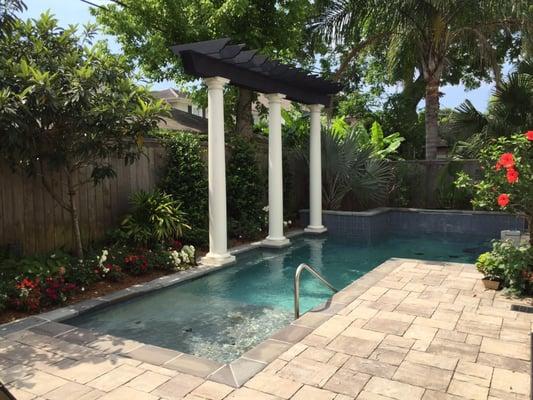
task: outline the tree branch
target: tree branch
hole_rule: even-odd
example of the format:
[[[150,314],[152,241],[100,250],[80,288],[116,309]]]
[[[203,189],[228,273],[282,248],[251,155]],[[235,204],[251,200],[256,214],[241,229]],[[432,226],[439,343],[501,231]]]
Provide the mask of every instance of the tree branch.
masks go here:
[[[382,38],[387,36],[392,32],[382,32],[384,33],[377,34],[359,43],[354,47],[350,51],[345,57],[338,69],[332,77],[333,80],[338,81],[345,71],[352,59],[357,56],[360,51]]]

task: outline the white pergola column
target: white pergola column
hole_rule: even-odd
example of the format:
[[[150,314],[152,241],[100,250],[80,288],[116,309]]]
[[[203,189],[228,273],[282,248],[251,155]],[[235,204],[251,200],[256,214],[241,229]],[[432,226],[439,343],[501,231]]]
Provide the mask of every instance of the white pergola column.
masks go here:
[[[310,113],[310,131],[309,178],[310,195],[309,220],[309,224],[305,231],[311,233],[323,233],[328,230],[322,223],[322,178],[321,155],[321,127],[320,114],[323,106],[318,104],[309,105]]]
[[[208,88],[208,168],[209,202],[209,251],[206,256],[201,259],[202,264],[217,266],[229,264],[235,261],[235,257],[229,254],[227,250],[227,219],[226,186],[225,151],[224,126],[224,109],[223,88],[230,81],[220,77],[205,78],[204,81]]]
[[[269,104],[269,153],[268,164],[269,168],[268,175],[269,207],[269,233],[266,239],[262,243],[267,246],[276,247],[283,247],[289,245],[290,241],[284,236],[283,227],[283,181],[282,158],[281,108],[281,101],[285,96],[281,94],[266,94]]]

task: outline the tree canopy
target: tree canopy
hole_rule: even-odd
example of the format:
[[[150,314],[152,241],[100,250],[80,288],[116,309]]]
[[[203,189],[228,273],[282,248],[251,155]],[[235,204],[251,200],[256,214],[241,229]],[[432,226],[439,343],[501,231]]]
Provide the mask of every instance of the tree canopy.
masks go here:
[[[307,51],[304,39],[306,35],[305,24],[310,18],[314,6],[306,0],[210,0],[204,1],[192,0],[122,0],[119,4],[111,4],[103,8],[93,9],[98,21],[103,24],[105,31],[116,36],[126,56],[135,61],[148,78],[158,81],[167,79],[182,83],[193,79],[184,75],[179,58],[171,52],[170,45],[206,40],[223,37],[228,37],[282,60],[297,61],[302,62],[312,60],[312,55]],[[252,93],[246,90],[240,90],[236,106],[237,130],[246,133],[252,133],[251,105]]]
[[[49,14],[42,14],[39,20],[15,21],[11,34],[0,39],[0,110],[0,154],[15,168],[40,177],[44,186],[59,204],[71,214],[77,253],[79,257],[83,256],[82,244],[75,199],[80,186],[114,176],[114,172],[108,157],[122,157],[126,163],[132,163],[140,154],[144,135],[156,126],[163,108],[162,102],[153,100],[146,89],[134,83],[132,69],[124,57],[111,54],[103,42],[90,46],[88,40],[95,34],[91,26],[79,35],[75,26],[64,29],[57,26],[57,20]],[[61,171],[67,178],[66,187],[69,197],[68,201],[57,195],[49,179],[51,171]],[[74,181],[74,174],[82,168],[90,168],[90,177],[85,181]]]
[[[391,0],[386,2],[378,0],[333,0],[322,2],[323,11],[321,17],[315,22],[315,27],[325,40],[343,49],[338,74],[342,74],[360,54],[371,54],[384,63],[387,74],[394,81],[404,83],[406,88],[420,78],[424,84],[426,147],[426,159],[435,158],[438,138],[439,90],[444,82],[456,83],[460,81],[472,87],[481,80],[493,79],[499,83],[501,76],[501,65],[506,57],[517,57],[516,50],[524,44],[532,25],[530,1],[524,0],[485,1],[469,0]]]

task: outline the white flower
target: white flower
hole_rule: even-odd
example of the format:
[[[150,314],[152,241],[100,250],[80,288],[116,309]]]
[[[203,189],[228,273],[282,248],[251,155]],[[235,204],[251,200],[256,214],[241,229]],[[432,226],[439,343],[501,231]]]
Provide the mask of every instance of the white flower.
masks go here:
[[[173,263],[175,267],[179,267],[181,265],[182,261],[180,257],[180,254],[175,250],[174,250],[170,252],[170,255]]]
[[[104,249],[102,252],[101,256],[97,258],[98,260],[98,264],[101,268],[102,267],[104,263],[107,259],[108,254],[109,254],[108,250]]]
[[[269,210],[269,206],[268,205],[264,207],[263,206],[263,211],[266,212],[270,211]]]
[[[189,260],[193,260],[195,255],[195,250],[194,246],[190,245],[184,245],[181,251],[187,255]]]
[[[189,255],[183,250],[179,254],[181,258],[184,263],[189,263],[190,261]]]

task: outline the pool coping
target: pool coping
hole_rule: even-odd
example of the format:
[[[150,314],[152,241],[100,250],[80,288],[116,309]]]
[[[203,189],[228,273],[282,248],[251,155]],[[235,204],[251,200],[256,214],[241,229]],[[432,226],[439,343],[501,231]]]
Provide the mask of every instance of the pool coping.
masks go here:
[[[420,262],[416,259],[391,258],[348,285],[332,296],[325,302],[306,313],[241,355],[237,360],[225,364],[174,350],[106,334],[100,334],[93,331],[54,321],[46,320],[35,317],[29,317],[24,320],[32,320],[19,329],[7,333],[2,331],[0,335],[15,338],[19,335],[23,335],[25,330],[66,342],[70,345],[84,346],[104,356],[121,356],[231,386],[237,388],[242,386],[282,354],[309,335],[318,327],[335,315],[372,286],[385,277],[402,263],[411,261]],[[436,265],[467,265],[463,263],[424,261]]]
[[[92,311],[129,299],[194,279],[233,266],[234,263],[218,266],[209,266],[200,263],[193,268],[157,278],[151,281],[138,284],[95,298],[86,300],[66,306],[6,323],[0,325],[0,336],[39,325],[49,322],[60,322],[87,312]],[[362,216],[373,216],[394,211],[420,213],[449,213],[466,214],[509,215],[509,213],[489,211],[459,210],[440,210],[412,208],[381,207],[363,211],[345,211],[323,210],[323,214]],[[272,250],[270,246],[264,246],[260,240],[228,249],[231,255],[239,255],[255,249],[262,248]],[[288,239],[300,236],[314,237],[327,234],[327,232],[318,234],[304,231],[303,229],[296,229],[285,233]],[[300,212],[308,212],[308,209],[301,209]]]
[[[421,260],[402,258],[391,258],[356,280],[332,296],[325,302],[290,323],[243,354],[235,360],[226,364],[174,350],[76,327],[60,322],[67,319],[164,288],[185,282],[230,267],[235,264],[220,266],[201,265],[186,271],[182,271],[111,293],[107,295],[8,323],[0,326],[0,335],[13,337],[25,330],[62,340],[70,344],[85,346],[106,355],[118,355],[170,369],[234,387],[240,387],[262,370],[271,362],[295,344],[299,342],[364,292],[391,272],[403,262]],[[230,249],[231,254],[236,255],[264,247],[259,241]],[[302,230],[296,230],[287,234],[288,238],[303,236],[315,237],[320,235],[307,233]],[[438,265],[466,265],[464,263],[424,261],[428,263]],[[370,211],[379,213],[393,209],[377,209]]]

